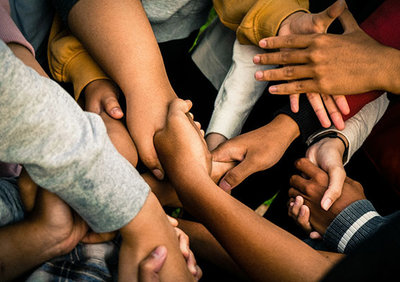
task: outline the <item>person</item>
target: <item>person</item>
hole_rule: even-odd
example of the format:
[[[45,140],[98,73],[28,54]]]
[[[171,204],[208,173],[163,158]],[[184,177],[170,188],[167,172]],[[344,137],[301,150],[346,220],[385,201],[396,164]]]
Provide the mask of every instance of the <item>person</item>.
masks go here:
[[[169,253],[164,270],[159,275],[173,275],[175,279],[192,279],[178,246],[178,241],[160,205],[145,183],[131,165],[119,155],[108,138],[103,124],[99,118],[93,115],[84,114],[71,98],[58,85],[27,67],[15,57],[3,42],[1,42],[1,84],[0,106],[2,118],[0,124],[1,132],[0,159],[6,162],[22,164],[35,182],[46,189],[55,193],[77,211],[95,232],[107,232],[119,229],[123,238],[120,253],[119,276],[121,280],[137,276],[137,265],[154,246],[161,244],[166,246]],[[5,244],[9,247],[1,251],[2,277],[9,279],[36,265],[37,261],[21,264],[21,258],[33,260],[35,257],[27,257],[21,248],[13,248],[11,244]],[[152,226],[166,231],[159,240],[153,235],[147,249],[142,242],[139,247],[134,241],[147,232],[146,228]],[[29,51],[17,44],[15,53],[32,67],[38,65]],[[8,233],[13,230],[14,226],[1,228],[2,242],[15,238]],[[152,217],[152,225],[142,224],[148,217]],[[118,193],[110,188],[118,183]],[[140,255],[134,259],[129,255],[133,252]],[[63,142],[59,142],[61,136],[68,136]],[[59,127],[60,119],[65,126]],[[174,270],[169,272],[172,263]],[[33,135],[41,138],[32,139]],[[137,253],[141,248],[144,253]],[[15,244],[21,242],[16,239]]]

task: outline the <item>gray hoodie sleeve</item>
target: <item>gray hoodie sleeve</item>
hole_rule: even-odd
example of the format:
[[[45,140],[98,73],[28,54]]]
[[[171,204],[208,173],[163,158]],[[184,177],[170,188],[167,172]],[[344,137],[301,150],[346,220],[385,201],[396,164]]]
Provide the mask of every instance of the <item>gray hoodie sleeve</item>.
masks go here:
[[[99,116],[91,113],[83,112],[71,97],[55,82],[41,76],[18,60],[4,43],[0,40],[0,161],[23,164],[34,181],[39,185],[58,195],[80,214],[95,232],[105,232],[115,230],[125,225],[137,215],[147,198],[149,188],[134,167],[119,154],[113,146],[107,134],[104,124]]]

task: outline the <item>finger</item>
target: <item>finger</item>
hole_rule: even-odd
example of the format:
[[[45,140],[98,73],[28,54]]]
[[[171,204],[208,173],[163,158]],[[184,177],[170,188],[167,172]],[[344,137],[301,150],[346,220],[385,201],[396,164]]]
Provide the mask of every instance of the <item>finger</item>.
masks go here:
[[[145,166],[150,169],[153,175],[159,180],[163,180],[164,178],[164,171],[160,162],[157,155],[153,142],[149,143],[151,144],[145,143],[147,144],[137,143],[137,147],[140,158]],[[149,138],[149,140],[153,141],[153,138]]]
[[[167,216],[167,217],[170,223],[173,227],[177,227],[178,225],[178,220],[168,215]]]
[[[306,93],[307,97],[313,109],[321,124],[324,128],[328,128],[331,124],[331,122],[326,111],[324,104],[319,93]]]
[[[309,236],[310,238],[315,240],[322,239],[322,236],[316,231],[312,231]]]
[[[250,175],[256,172],[260,171],[260,169],[259,169],[253,165],[251,161],[244,159],[243,161],[238,164],[238,165],[227,172],[220,182],[219,185],[224,191],[228,192],[232,189],[238,185]]]
[[[123,117],[123,112],[118,101],[115,93],[112,93],[112,95],[103,98],[102,103],[103,107],[108,115],[115,119],[119,119]]]
[[[201,279],[203,273],[201,269],[197,264],[196,267],[197,271],[195,276],[195,280],[198,281]]]
[[[271,81],[292,80],[308,78],[312,78],[313,77],[313,73],[309,67],[307,66],[302,65],[298,66],[294,66],[290,65],[292,66],[287,66],[280,68],[271,69],[263,71],[258,71],[255,73],[255,77],[257,80],[266,81]]]
[[[189,111],[192,106],[192,102],[189,100],[175,99],[170,103],[169,107],[168,116],[173,115],[182,112],[186,114],[187,112],[190,116]],[[191,118],[193,115],[194,114],[191,114]]]
[[[200,122],[196,121],[194,121],[194,122],[196,126],[199,130],[201,129],[201,125]]]
[[[304,200],[302,196],[296,196],[294,204],[292,208],[292,213],[296,220],[299,215],[300,209],[303,204],[304,204]]]
[[[345,9],[339,18],[340,21],[344,29],[344,34],[352,32],[360,29],[357,22],[354,18],[350,11],[347,9]]]
[[[270,49],[291,48],[305,48],[309,46],[312,42],[314,35],[288,35],[286,36],[282,36],[265,38],[263,39],[259,42],[259,46],[264,49]]]
[[[224,162],[241,161],[244,159],[245,155],[245,150],[241,147],[235,145],[234,139],[232,139],[219,145],[216,149],[211,152],[212,154],[212,160],[215,162]]]
[[[338,0],[333,4],[322,12],[319,13],[314,15],[312,19],[313,23],[316,27],[316,31],[320,33],[325,33],[333,21],[342,14],[346,7],[345,1],[341,0]]]
[[[158,272],[160,271],[166,259],[167,255],[167,249],[163,246],[159,246],[153,250],[148,257],[147,257],[142,261],[140,262],[139,267],[139,281],[142,282],[159,282]]]
[[[272,94],[279,95],[286,95],[291,94],[304,93],[319,92],[319,90],[316,84],[313,80],[309,79],[305,79],[307,80],[300,80],[282,84],[270,86],[268,91]]]
[[[308,180],[299,175],[293,175],[290,179],[290,185],[295,189],[291,190],[288,190],[292,193],[288,195],[291,197],[295,197],[300,194],[299,192],[306,194],[306,187],[309,185],[310,181],[311,180]],[[299,190],[297,191],[292,191],[294,190]]]
[[[311,161],[306,158],[301,158],[295,162],[295,166],[300,172],[304,174],[308,177],[312,179],[315,179],[319,184],[327,186],[328,185],[322,182],[327,181],[327,177],[322,177],[327,174],[321,169],[312,163]]]
[[[189,244],[189,238],[181,229],[177,228],[175,228],[178,238],[181,251],[186,260],[187,259],[188,259],[190,253]]]
[[[260,54],[255,55],[253,58],[253,63],[261,65],[276,65],[299,64],[303,64],[309,62],[309,52],[304,50],[294,50],[288,49],[286,50],[282,50],[275,52]]]
[[[346,173],[342,165],[338,165],[338,166],[333,167],[328,170],[329,180],[329,184],[328,188],[325,192],[321,200],[321,207],[325,210],[327,211],[331,206],[341,195],[343,187],[344,182],[346,178]]]
[[[297,223],[307,232],[311,232],[312,230],[312,228],[310,222],[310,210],[307,205],[302,205],[300,209],[299,214],[297,219]]]
[[[343,118],[331,95],[327,95],[323,94],[321,95],[324,102],[325,106],[334,125],[338,130],[343,130],[344,128],[344,123]]]
[[[189,251],[189,254],[187,259],[186,260],[187,266],[192,275],[196,277],[198,269],[197,268],[197,263],[194,255],[192,251]]]
[[[297,113],[299,110],[299,100],[300,94],[293,94],[289,96],[290,100],[290,103],[292,112]]]
[[[332,96],[338,108],[343,115],[346,115],[350,113],[350,109],[347,101],[346,96],[342,95],[334,95],[336,96]]]

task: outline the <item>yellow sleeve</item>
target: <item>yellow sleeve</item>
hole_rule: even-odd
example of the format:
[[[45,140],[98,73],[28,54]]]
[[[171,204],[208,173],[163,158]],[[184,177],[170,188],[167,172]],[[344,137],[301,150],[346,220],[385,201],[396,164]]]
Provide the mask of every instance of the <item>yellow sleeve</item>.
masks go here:
[[[91,82],[100,79],[110,79],[107,76],[96,63],[76,37],[72,36],[68,29],[64,27],[59,17],[56,16],[53,22],[49,37],[48,46],[48,59],[50,71],[54,79],[59,82],[73,83],[74,96],[77,101],[83,89]]]
[[[213,0],[215,9],[224,25],[231,29],[236,30],[238,41],[243,44],[253,44],[258,45],[258,42],[263,38],[276,35],[282,21],[292,14],[299,11],[308,12],[308,0],[245,0],[241,1],[223,0]]]

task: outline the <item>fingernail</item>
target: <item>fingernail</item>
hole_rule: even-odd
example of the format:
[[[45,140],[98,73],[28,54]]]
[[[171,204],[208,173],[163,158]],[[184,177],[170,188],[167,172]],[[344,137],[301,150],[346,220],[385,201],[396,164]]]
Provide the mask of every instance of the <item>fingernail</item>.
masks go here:
[[[230,191],[232,188],[230,184],[223,179],[220,183],[219,186],[225,191]]]
[[[151,255],[155,258],[159,258],[159,257],[163,256],[164,250],[164,248],[163,248],[160,246],[158,247],[153,251]]]
[[[277,91],[277,87],[275,86],[271,86],[270,88],[269,86],[269,91],[272,92],[276,92]]]
[[[258,79],[262,79],[263,77],[263,72],[261,71],[257,71],[255,74],[255,78]]]
[[[323,209],[327,211],[330,207],[332,203],[332,200],[329,198],[328,198],[325,200],[324,201],[322,205]]]
[[[265,40],[261,40],[259,43],[259,46],[263,48],[264,47],[266,47],[267,43]]]
[[[155,177],[160,180],[163,180],[164,175],[163,174],[161,171],[162,170],[156,169],[155,168],[152,172]]]
[[[290,204],[290,207],[292,207],[294,206],[294,202],[290,202],[289,206]]]
[[[112,114],[117,114],[121,112],[122,111],[118,108],[113,108],[111,111]]]
[[[261,60],[260,56],[256,56],[253,58],[253,62],[257,64],[257,62],[258,64]]]

